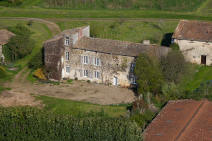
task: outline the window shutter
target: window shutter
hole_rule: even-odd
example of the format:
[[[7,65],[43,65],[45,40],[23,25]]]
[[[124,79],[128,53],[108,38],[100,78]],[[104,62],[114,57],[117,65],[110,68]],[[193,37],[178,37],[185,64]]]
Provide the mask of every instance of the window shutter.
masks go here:
[[[101,66],[101,59],[99,57],[99,66]]]
[[[95,65],[95,57],[92,57],[92,64]]]
[[[83,64],[83,56],[81,56],[80,61],[81,59],[81,64]]]
[[[93,78],[93,72],[91,71],[89,71],[89,77],[92,78]]]
[[[83,70],[79,70],[80,74],[80,77],[83,77]]]

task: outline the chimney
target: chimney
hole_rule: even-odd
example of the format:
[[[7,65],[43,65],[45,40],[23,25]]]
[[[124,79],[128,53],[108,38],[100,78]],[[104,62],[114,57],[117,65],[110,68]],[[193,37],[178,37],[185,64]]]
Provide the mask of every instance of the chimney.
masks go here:
[[[143,40],[143,44],[146,45],[150,45],[150,40]]]

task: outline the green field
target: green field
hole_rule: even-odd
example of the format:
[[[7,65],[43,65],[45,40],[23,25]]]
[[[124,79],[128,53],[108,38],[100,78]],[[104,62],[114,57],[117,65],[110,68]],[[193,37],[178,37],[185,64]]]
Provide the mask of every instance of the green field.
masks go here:
[[[73,20],[54,20],[60,27],[63,30],[77,27],[86,25],[90,25],[91,31],[91,35],[95,37],[119,40],[136,42],[140,43],[144,40],[151,40],[151,43],[161,44],[161,40],[162,40],[164,34],[169,33],[173,33],[179,21],[175,20],[169,20],[171,21],[165,20],[146,20],[130,21],[123,19],[119,19],[117,20],[108,20],[104,21],[104,20],[95,21],[83,20],[79,21]]]
[[[127,110],[127,105],[109,105],[105,106],[101,105],[97,105],[84,102],[80,102],[69,100],[67,100],[55,98],[44,96],[38,96],[36,97],[39,101],[40,99],[45,105],[44,110],[51,111],[57,114],[67,114],[71,115],[75,117],[87,117],[91,116],[91,117],[95,116],[112,117],[118,117],[122,116],[122,117],[126,116]]]
[[[23,7],[31,7],[35,6],[49,8],[56,8],[77,9],[154,9],[161,10],[180,11],[191,11],[195,10],[207,0],[157,0],[85,0],[87,1],[81,0],[22,0],[22,3],[16,3],[6,2],[7,0],[0,2],[0,5],[16,6]]]

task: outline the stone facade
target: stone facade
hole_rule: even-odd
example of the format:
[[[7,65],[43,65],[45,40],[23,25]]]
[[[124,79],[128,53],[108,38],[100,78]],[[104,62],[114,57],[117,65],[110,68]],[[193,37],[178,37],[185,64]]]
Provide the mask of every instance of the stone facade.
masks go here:
[[[135,58],[133,57],[116,55],[101,53],[91,51],[87,51],[78,49],[69,49],[67,48],[64,55],[62,60],[64,60],[63,62],[64,66],[62,70],[62,77],[65,78],[84,80],[88,80],[92,82],[108,84],[119,85],[123,87],[129,87],[131,83],[135,83],[134,81],[133,68],[132,68]],[[67,53],[71,54],[68,60]]]
[[[187,61],[192,63],[201,64],[212,65],[212,42],[205,42],[195,41],[183,40],[179,40],[175,39],[174,42],[178,44],[184,56]],[[206,60],[204,62],[204,56]]]
[[[128,87],[135,83],[135,77],[133,73],[133,70],[135,66],[135,61],[137,56],[142,53],[146,53],[160,57],[166,55],[170,49],[153,45],[147,45],[115,40],[92,38],[90,36],[90,26],[87,26],[64,31],[58,35],[44,43],[44,53],[45,67],[48,74],[49,79],[59,80],[64,79],[74,79],[90,81],[91,82],[102,83],[110,85],[118,85],[124,87]]]

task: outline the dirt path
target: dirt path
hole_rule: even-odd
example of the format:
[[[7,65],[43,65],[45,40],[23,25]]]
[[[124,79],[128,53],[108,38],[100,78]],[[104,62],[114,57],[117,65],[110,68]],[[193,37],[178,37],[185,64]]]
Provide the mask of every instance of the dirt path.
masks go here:
[[[60,27],[55,23],[47,20],[36,18],[11,18],[7,17],[9,18],[0,18],[0,20],[6,19],[7,20],[20,20],[24,21],[22,20],[27,21],[34,21],[43,23],[47,25],[47,26],[53,34],[54,35],[59,34],[57,33],[61,32]]]
[[[53,97],[78,101],[83,101],[92,103],[96,104],[107,105],[113,104],[130,103],[134,101],[135,97],[133,91],[129,90],[130,89],[114,87],[86,82],[82,81],[73,81],[73,83],[69,84],[65,83],[59,84],[61,85],[45,84],[39,83],[33,84],[27,81],[26,79],[29,72],[27,72],[27,68],[25,68],[19,72],[15,77],[13,81],[5,84],[5,87],[11,88],[11,90],[4,91],[0,96],[0,104],[4,106],[21,106],[25,105],[34,106],[43,106],[41,101],[36,101],[34,97],[30,94],[37,95],[43,95]]]
[[[29,92],[27,88],[29,84],[30,83],[26,82],[26,78],[29,73],[28,71],[27,73],[27,68],[24,68],[16,75],[12,81],[13,82],[9,82],[3,85],[6,86],[4,87],[11,88],[11,90],[3,91],[1,95],[0,96],[0,105],[5,106],[3,107],[16,106],[36,106],[41,107],[42,105],[41,101],[37,101],[33,96],[31,96],[30,90]]]

